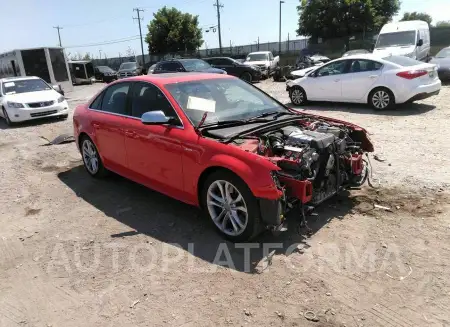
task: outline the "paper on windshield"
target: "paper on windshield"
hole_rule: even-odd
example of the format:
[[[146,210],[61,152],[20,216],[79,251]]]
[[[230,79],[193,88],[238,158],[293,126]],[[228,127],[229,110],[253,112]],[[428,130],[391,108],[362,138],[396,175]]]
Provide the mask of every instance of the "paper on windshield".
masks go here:
[[[187,104],[187,109],[204,111],[207,112],[215,112],[215,109],[216,101],[197,97],[189,96]]]
[[[15,83],[13,82],[6,82],[5,84],[4,82],[4,87],[14,87],[15,85]]]

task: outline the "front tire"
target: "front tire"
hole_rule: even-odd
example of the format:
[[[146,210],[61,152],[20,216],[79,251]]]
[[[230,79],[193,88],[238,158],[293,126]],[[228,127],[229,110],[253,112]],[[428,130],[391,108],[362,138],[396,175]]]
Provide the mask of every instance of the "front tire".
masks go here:
[[[305,92],[304,89],[298,86],[293,86],[289,92],[289,96],[292,103],[297,106],[305,104],[307,100],[307,97]]]
[[[248,83],[251,83],[252,81],[252,77],[251,73],[247,72],[244,72],[241,76],[240,78]]]
[[[393,93],[389,90],[385,88],[375,88],[369,95],[369,103],[372,107],[373,109],[378,110],[382,110],[389,109],[394,105],[395,101]]]
[[[107,170],[104,167],[100,156],[97,149],[94,144],[92,140],[87,136],[83,136],[80,145],[81,152],[84,165],[87,172],[93,177],[103,177],[107,174]]]
[[[201,201],[203,209],[221,235],[233,242],[240,242],[247,241],[258,235],[261,230],[258,204],[256,199],[246,184],[238,177],[232,173],[224,170],[219,170],[208,176],[203,186],[201,194]]]
[[[8,126],[12,126],[13,124],[9,117],[9,116],[5,108],[2,109],[4,118],[7,125]]]

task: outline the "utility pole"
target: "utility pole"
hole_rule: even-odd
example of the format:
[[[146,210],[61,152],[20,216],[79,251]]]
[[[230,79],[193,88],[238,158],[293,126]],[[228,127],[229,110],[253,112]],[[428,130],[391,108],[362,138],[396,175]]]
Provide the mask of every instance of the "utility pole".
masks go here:
[[[99,49],[99,58],[101,61],[101,51],[103,50]]]
[[[282,54],[281,53],[281,5],[285,2],[281,0],[280,0],[279,7],[279,51],[278,55]]]
[[[60,34],[60,29],[64,29],[62,28],[64,27],[57,26],[53,27],[53,28],[57,29],[58,33],[59,42],[59,46],[62,47],[61,39]]]
[[[259,52],[260,48],[259,37],[258,35],[257,44],[257,49]]]
[[[290,49],[289,41],[290,43],[290,36],[288,32],[287,45],[287,49],[288,53]]]
[[[137,12],[137,18],[132,18],[138,20],[140,36],[141,45],[142,59],[142,65],[145,66],[145,59],[144,54],[143,41],[141,27],[141,23],[140,12],[144,12],[144,10],[143,9],[135,8],[132,10]]]
[[[215,6],[217,10],[218,26],[219,45],[220,54],[222,54],[222,48],[221,33],[220,16],[220,9],[223,8],[223,5],[219,3],[219,0],[216,0],[216,3],[212,6]]]

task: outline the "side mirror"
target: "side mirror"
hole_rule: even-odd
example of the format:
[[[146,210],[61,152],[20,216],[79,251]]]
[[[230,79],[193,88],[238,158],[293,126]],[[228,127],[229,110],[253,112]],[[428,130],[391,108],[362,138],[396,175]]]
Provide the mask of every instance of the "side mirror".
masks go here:
[[[141,118],[141,122],[145,125],[161,125],[168,124],[171,122],[172,118],[170,117],[166,117],[163,111],[151,111],[144,113]]]
[[[52,85],[52,88],[56,91],[62,95],[64,95],[64,91],[62,89],[60,85]]]
[[[180,67],[175,70],[178,72],[184,72],[184,69]]]
[[[422,46],[423,44],[423,39],[419,39],[417,43],[417,46]]]

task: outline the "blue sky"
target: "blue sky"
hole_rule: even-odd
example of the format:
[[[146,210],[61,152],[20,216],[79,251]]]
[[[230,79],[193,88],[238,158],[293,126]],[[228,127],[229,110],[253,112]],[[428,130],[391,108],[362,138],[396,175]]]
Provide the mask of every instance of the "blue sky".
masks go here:
[[[215,0],[133,0],[129,1],[109,0],[80,0],[76,1],[60,0],[16,0],[3,2],[1,24],[5,29],[0,42],[0,53],[14,49],[58,45],[57,31],[52,26],[62,25],[61,36],[63,46],[68,47],[122,39],[139,35],[138,24],[132,18],[135,14],[132,9],[136,7],[144,8],[143,33],[147,30],[146,26],[151,19],[153,12],[165,5],[175,7],[184,12],[199,15],[200,24],[202,28],[218,24],[214,4]],[[279,0],[221,0],[224,6],[221,12],[222,34],[222,46],[239,45],[255,42],[259,38],[261,43],[278,40]],[[406,11],[425,11],[433,17],[433,22],[450,19],[450,0],[402,0],[400,15]],[[140,55],[140,43],[138,39],[120,43],[97,46],[68,48],[66,52],[83,54],[89,52],[97,58],[100,50],[109,57],[124,55],[128,47]],[[289,32],[291,39],[295,38],[298,19],[296,8],[299,0],[285,0],[282,9],[282,39],[286,40]],[[218,33],[203,33],[208,48],[218,47]],[[144,50],[147,54],[147,47],[144,42]]]

